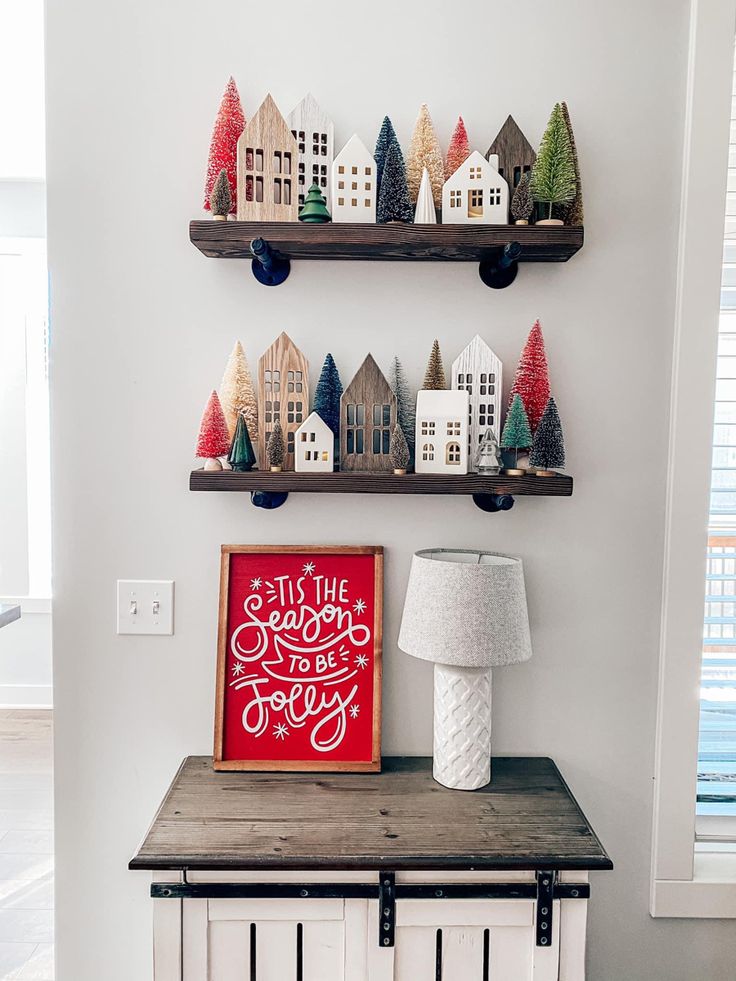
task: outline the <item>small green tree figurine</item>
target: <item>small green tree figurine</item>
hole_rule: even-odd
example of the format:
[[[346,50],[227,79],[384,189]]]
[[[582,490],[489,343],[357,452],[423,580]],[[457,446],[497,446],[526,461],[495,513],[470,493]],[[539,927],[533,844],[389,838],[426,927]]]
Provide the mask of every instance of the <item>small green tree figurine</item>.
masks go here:
[[[282,427],[278,418],[274,424],[267,443],[266,452],[267,458],[271,471],[278,472],[282,470],[285,456],[285,446]]]
[[[210,199],[210,210],[215,220],[226,221],[232,206],[232,197],[226,169],[221,169],[213,187]]]
[[[575,165],[569,131],[561,106],[558,102],[554,107],[544,134],[531,175],[531,188],[534,200],[548,204],[548,216],[543,222],[561,224],[561,220],[552,218],[553,205],[570,203],[574,198],[576,191]]]
[[[530,465],[536,469],[537,476],[555,476],[553,468],[563,468],[565,463],[564,439],[560,419],[554,398],[550,397],[546,405],[544,412],[534,435],[530,457]]]
[[[422,390],[444,390],[447,388],[445,372],[442,357],[437,338],[433,343],[422,387]]]
[[[401,427],[397,423],[394,427],[391,433],[390,446],[390,461],[395,475],[405,475],[410,461],[409,447]]]
[[[532,443],[532,436],[526,411],[521,396],[517,392],[514,396],[506,418],[502,434],[501,445],[503,449],[513,449],[515,453],[514,459],[515,467],[511,470],[507,469],[507,473],[519,470],[518,465],[518,450],[530,447]]]
[[[534,209],[534,204],[530,187],[530,176],[528,172],[521,177],[520,181],[515,190],[511,202],[511,214],[517,225],[527,225]]]
[[[235,431],[228,456],[228,461],[233,471],[242,472],[251,470],[255,464],[256,459],[244,415],[241,411],[238,415]]]
[[[331,221],[331,216],[326,206],[326,199],[322,194],[318,185],[315,182],[310,188],[301,210],[298,216],[299,220],[306,223],[326,223]]]

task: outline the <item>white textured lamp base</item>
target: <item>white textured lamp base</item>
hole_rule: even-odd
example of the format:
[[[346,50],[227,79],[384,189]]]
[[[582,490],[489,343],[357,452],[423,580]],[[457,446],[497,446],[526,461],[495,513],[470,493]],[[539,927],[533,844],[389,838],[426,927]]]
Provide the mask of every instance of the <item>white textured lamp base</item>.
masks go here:
[[[433,775],[436,781],[450,789],[475,790],[487,785],[491,779],[491,711],[492,669],[454,666],[434,663],[434,752]]]

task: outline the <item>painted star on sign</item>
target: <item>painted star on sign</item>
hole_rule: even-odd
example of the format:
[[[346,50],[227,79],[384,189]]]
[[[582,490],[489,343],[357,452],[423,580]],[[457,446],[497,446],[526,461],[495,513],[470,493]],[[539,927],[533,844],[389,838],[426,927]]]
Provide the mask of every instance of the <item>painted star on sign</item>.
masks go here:
[[[310,561],[306,563],[303,567],[303,573],[306,575],[312,575],[315,569],[315,563]]]
[[[350,707],[349,711],[351,718],[355,719],[358,717],[360,709],[359,705],[355,704]]]
[[[366,608],[366,604],[364,600],[358,599],[354,605],[353,609],[356,614],[360,614],[364,612]]]
[[[355,665],[361,669],[365,668],[368,664],[368,659],[365,655],[361,654],[356,657],[355,661]]]
[[[273,735],[278,739],[284,740],[289,734],[289,731],[287,727],[284,723],[279,723],[274,726]]]
[[[244,673],[245,669],[245,665],[238,661],[232,665],[232,672],[234,676],[238,676]]]
[[[259,590],[262,584],[262,580],[259,576],[251,580],[251,590]]]

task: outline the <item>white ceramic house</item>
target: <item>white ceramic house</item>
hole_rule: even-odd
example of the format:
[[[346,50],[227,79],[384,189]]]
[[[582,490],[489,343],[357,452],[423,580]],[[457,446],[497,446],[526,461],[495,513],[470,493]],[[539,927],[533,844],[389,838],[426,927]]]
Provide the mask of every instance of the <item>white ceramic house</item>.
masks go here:
[[[455,223],[506,224],[508,220],[509,191],[507,183],[498,171],[498,156],[491,156],[488,161],[479,151],[474,151],[444,184],[442,196],[442,223]]]
[[[472,469],[477,448],[487,427],[492,428],[499,443],[501,438],[502,386],[502,363],[490,347],[480,336],[476,335],[453,363],[451,388],[455,390],[467,392],[469,397],[468,422],[468,443],[469,465]]]
[[[332,169],[332,222],[353,223],[374,223],[376,219],[376,165],[373,157],[358,136],[354,134],[335,158]]]
[[[295,456],[294,460],[296,472],[332,472],[334,464],[334,436],[331,430],[318,413],[313,411],[296,431],[295,438]]]
[[[287,121],[298,146],[297,184],[298,204],[301,207],[312,184],[317,184],[326,200],[330,210],[331,192],[330,182],[334,153],[334,123],[309,92],[289,115]]]
[[[419,473],[466,474],[468,470],[468,434],[469,394],[462,390],[422,390],[417,393],[415,448],[415,471]]]

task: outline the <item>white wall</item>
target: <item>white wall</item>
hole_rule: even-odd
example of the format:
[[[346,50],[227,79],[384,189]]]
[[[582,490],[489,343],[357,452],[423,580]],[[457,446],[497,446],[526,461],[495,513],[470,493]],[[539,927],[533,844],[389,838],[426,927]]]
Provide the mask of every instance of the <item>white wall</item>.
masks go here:
[[[411,551],[424,546],[484,546],[520,554],[526,565],[535,654],[530,663],[496,673],[494,751],[548,755],[556,760],[615,861],[616,872],[592,876],[590,981],[682,981],[732,978],[736,941],[732,922],[652,922],[647,907],[666,421],[686,54],[687,0],[594,4],[581,0],[521,5],[407,0],[358,8],[328,0],[316,6],[133,0],[117,5],[69,0],[48,4],[49,232],[54,338],[52,359],[55,516],[55,644],[59,981],[126,981],[150,978],[150,918],[146,876],[126,872],[126,865],[182,755],[211,749],[219,544],[226,542],[376,542],[387,546],[384,753],[429,753],[431,746],[431,666],[407,659],[395,644]],[[523,266],[514,288],[495,294],[481,285],[474,265],[296,263],[285,287],[258,287],[244,262],[207,261],[188,243],[187,220],[198,213],[210,127],[228,73],[235,74],[249,117],[269,88],[286,113],[309,88],[334,115],[338,146],[355,130],[371,144],[387,111],[406,145],[419,104],[426,100],[445,142],[460,112],[475,145],[484,150],[509,111],[536,142],[555,98],[568,99],[578,137],[586,198],[586,248],[566,266]],[[311,359],[313,381],[328,348],[347,381],[369,347],[383,366],[398,353],[418,384],[433,337],[438,336],[448,363],[477,330],[512,369],[530,324],[541,315],[576,486],[572,500],[519,500],[513,512],[487,516],[468,500],[294,496],[278,512],[259,511],[240,495],[192,495],[186,483],[199,413],[238,336],[252,362],[286,328]],[[177,580],[177,633],[171,638],[119,638],[114,635],[114,580],[132,576]]]

